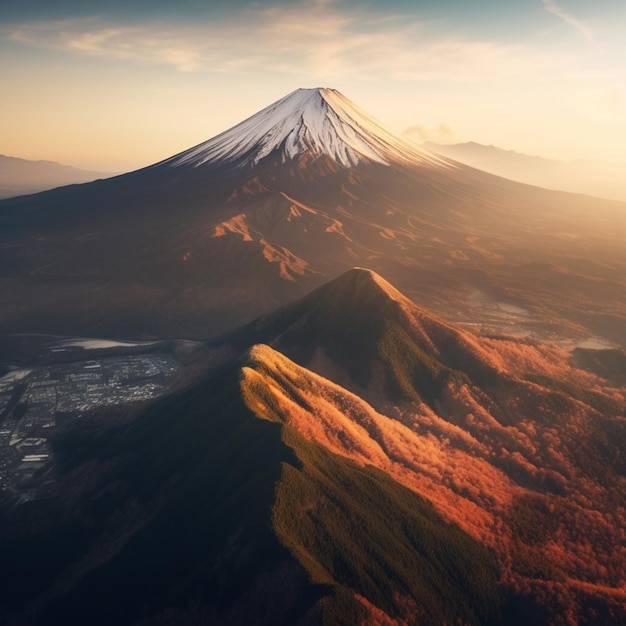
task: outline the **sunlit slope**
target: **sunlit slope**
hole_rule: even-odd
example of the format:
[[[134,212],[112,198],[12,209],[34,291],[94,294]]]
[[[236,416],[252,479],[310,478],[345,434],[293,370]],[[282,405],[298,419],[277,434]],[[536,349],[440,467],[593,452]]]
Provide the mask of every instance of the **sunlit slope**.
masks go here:
[[[364,268],[354,268],[299,300],[219,338],[213,344],[241,350],[254,343],[267,343],[302,365],[336,381],[376,403],[391,402],[395,404],[424,402],[433,409],[442,403],[450,390],[465,387],[498,394],[495,402],[508,402],[505,390],[526,387],[524,395],[540,393],[542,381],[546,393],[561,385],[576,399],[582,400],[599,411],[621,412],[624,391],[573,367],[570,355],[562,350],[535,342],[503,337],[481,337],[446,321],[431,311],[416,305],[378,274]],[[511,398],[511,407],[500,413],[499,421],[512,422],[524,415]]]
[[[79,425],[57,444],[62,466],[62,492],[54,509],[43,517],[27,508],[20,513],[26,517],[3,542],[1,563],[8,607],[17,611],[23,623],[31,610],[37,610],[36,624],[92,624],[183,623],[297,624],[318,600],[320,594],[309,586],[303,572],[281,546],[270,527],[275,485],[281,474],[281,461],[296,462],[292,452],[282,444],[280,427],[253,419],[239,398],[237,371],[232,369],[155,406],[127,427],[96,428],[94,433]],[[5,526],[16,520],[8,515]]]
[[[626,336],[626,205],[519,184],[422,152],[394,135],[334,90],[299,90],[211,140],[153,166],[115,178],[0,202],[0,276],[11,300],[0,311],[0,322],[7,331],[119,336],[168,336],[213,337],[303,295],[353,266],[368,267],[392,280],[411,300],[456,321],[480,325],[493,331],[560,339],[577,339],[594,335],[622,345]]]
[[[387,164],[394,162],[420,163],[434,167],[446,167],[446,161],[405,140],[363,111],[337,90],[326,88],[312,88],[296,90],[230,129],[207,141],[162,162],[156,167],[201,167],[207,164],[224,163],[244,168],[256,165],[271,157],[284,163],[293,161],[299,164],[306,164],[324,156],[340,167],[351,167],[363,162],[373,162]]]
[[[506,623],[560,623],[565,618],[581,624],[595,624],[594,616],[603,615],[604,624],[619,624],[626,611],[626,596],[623,591],[626,569],[626,555],[621,538],[626,521],[623,515],[623,445],[626,440],[626,423],[623,417],[606,418],[580,404],[568,406],[564,394],[542,393],[540,403],[516,422],[503,425],[494,418],[495,406],[488,396],[467,388],[436,412],[423,405],[403,413],[401,420],[377,411],[359,397],[297,365],[267,346],[254,346],[241,385],[248,405],[260,416],[289,425],[310,442],[314,442],[365,467],[374,466],[432,502],[440,514],[494,550],[502,573],[500,583],[506,595]],[[300,500],[301,509],[316,511],[319,501]],[[453,418],[465,412],[464,420]]]
[[[443,623],[461,615],[466,624],[485,624],[499,614],[496,562],[490,551],[441,518],[427,502],[380,471],[337,456],[320,442],[304,439],[292,426],[261,419],[250,409],[242,369],[253,365],[247,357],[189,390],[156,405],[129,426],[93,435],[88,431],[58,444],[63,463],[63,494],[53,514],[39,519],[34,511],[23,511],[24,522],[2,541],[3,560],[0,566],[17,624],[36,612],[35,624],[242,624],[355,624],[372,617],[390,624],[420,621]]]
[[[626,397],[610,358],[586,362],[560,349],[523,340],[481,337],[446,322],[412,302],[371,270],[354,269],[296,302],[206,346],[206,362],[194,365],[194,386],[160,402],[126,425],[80,420],[55,443],[61,489],[57,499],[8,512],[0,521],[0,537],[9,606],[24,624],[30,610],[39,616],[34,624],[181,623],[289,624],[304,623],[449,623],[459,615],[465,623],[518,625],[621,624],[626,613],[626,553],[624,546],[626,475]]]
[[[357,461],[374,464],[432,500],[442,514],[498,551],[507,583],[516,590],[537,586],[546,594],[583,589],[591,581],[619,606],[622,602],[619,589],[626,574],[626,557],[619,538],[626,522],[622,512],[624,479],[626,431],[626,395],[622,385],[579,368],[578,361],[565,351],[525,340],[479,337],[445,322],[432,313],[415,306],[378,275],[355,268],[301,300],[224,337],[219,343],[239,349],[262,340],[300,364],[294,364],[269,348],[253,350],[259,372],[250,372],[251,389],[267,375],[267,402],[261,393],[258,407],[299,428],[304,434]],[[595,558],[581,561],[579,553],[591,548]],[[545,526],[549,510],[558,522]],[[535,537],[535,524],[546,531]]]

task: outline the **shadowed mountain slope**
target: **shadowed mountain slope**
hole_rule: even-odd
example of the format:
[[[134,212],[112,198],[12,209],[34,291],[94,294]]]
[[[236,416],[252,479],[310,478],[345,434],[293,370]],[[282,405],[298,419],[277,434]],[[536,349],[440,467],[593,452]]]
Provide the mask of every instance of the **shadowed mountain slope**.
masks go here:
[[[452,327],[425,310],[415,305],[377,274],[367,269],[355,268],[299,300],[216,341],[216,345],[231,345],[238,349],[253,343],[268,343],[297,361],[324,374],[331,374],[358,390],[385,391],[391,400],[420,400],[420,392],[431,401],[439,396],[447,381],[455,375],[463,379],[462,369],[471,370],[474,377],[488,376],[493,367],[478,355],[480,349],[470,336]]]
[[[354,268],[306,296],[214,341],[215,346],[230,346],[235,352],[255,343],[267,343],[302,365],[334,380],[375,402],[416,403],[423,401],[433,408],[443,400],[446,389],[468,385],[487,391],[493,388],[506,402],[506,395],[496,390],[520,385],[535,388],[540,381],[562,376],[571,383],[571,393],[601,410],[612,403],[602,393],[584,389],[590,380],[589,375],[571,367],[569,353],[534,342],[503,337],[480,337],[445,321],[431,311],[416,305],[375,272],[361,268]],[[502,416],[503,421],[513,421]]]
[[[85,416],[54,443],[60,487],[57,497],[2,511],[0,522],[1,571],[7,582],[2,618],[15,624],[274,624],[445,624],[458,620],[466,624],[621,624],[626,613],[625,500],[626,392],[604,377],[579,369],[568,352],[528,341],[481,337],[457,328],[411,302],[377,274],[355,268],[298,301],[207,346],[207,366],[190,387],[154,404],[129,423],[109,424]]]
[[[155,405],[129,426],[83,438],[80,454],[70,440],[59,441],[64,491],[56,505],[28,508],[6,514],[2,520],[3,575],[11,573],[3,617],[15,624],[245,624],[353,624],[370,619],[392,624],[416,622],[443,623],[460,615],[467,624],[485,624],[498,617],[497,567],[491,553],[456,527],[445,523],[428,503],[383,473],[337,456],[317,442],[306,440],[293,428],[258,418],[249,405],[249,393],[240,389],[241,367],[258,367],[258,361],[246,359],[219,371],[201,384]]]
[[[442,158],[430,156],[403,141],[332,89],[298,90],[214,139],[148,168],[103,181],[0,202],[0,277],[10,300],[0,313],[0,321],[8,332],[42,332],[110,336],[179,336],[212,337],[300,296],[357,264],[390,277],[411,300],[442,313],[449,319],[512,332],[562,338],[584,337],[593,334],[621,344],[626,336],[626,254],[622,245],[626,230],[626,205],[516,184]]]
[[[502,582],[512,590],[533,589],[531,595],[555,611],[555,598],[561,593],[583,622],[590,599],[585,594],[599,594],[612,607],[607,615],[622,615],[624,598],[618,590],[626,571],[626,554],[619,546],[619,536],[626,523],[613,485],[624,482],[624,456],[622,447],[626,439],[626,394],[623,387],[580,369],[568,352],[531,342],[512,339],[479,337],[446,323],[413,304],[381,278],[368,270],[354,269],[302,299],[225,337],[217,343],[239,350],[248,344],[264,341],[296,361],[299,366],[269,348],[252,351],[256,366],[246,377],[256,411],[292,425],[306,437],[356,461],[374,465],[432,501],[442,515],[494,549],[505,574]],[[595,557],[585,567],[577,556],[592,535]],[[595,568],[600,561],[610,574],[600,582]],[[544,528],[547,511],[552,511],[560,521]],[[593,579],[598,588],[592,593],[586,585]],[[524,619],[536,620],[531,611]],[[314,369],[322,378],[301,367]]]

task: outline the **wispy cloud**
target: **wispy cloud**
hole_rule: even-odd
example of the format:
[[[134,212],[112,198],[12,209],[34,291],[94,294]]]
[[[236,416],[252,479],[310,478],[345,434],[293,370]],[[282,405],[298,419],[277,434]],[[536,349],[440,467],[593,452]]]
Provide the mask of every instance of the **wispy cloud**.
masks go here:
[[[561,7],[553,0],[542,0],[545,9],[550,13],[560,18],[581,33],[586,38],[590,40],[593,39],[593,30],[584,22],[571,15]]]
[[[388,15],[382,20],[357,10],[341,10],[327,0],[318,0],[314,3],[263,7],[245,10],[227,20],[177,25],[150,23],[129,25],[111,23],[99,18],[24,24],[0,31],[0,35],[25,45],[54,49],[69,53],[168,66],[184,72],[204,71],[227,72],[263,71],[302,75],[327,80],[393,78],[404,80],[439,79],[467,81],[533,75],[559,63],[557,55],[527,46],[458,37],[439,38],[427,25],[410,16]]]
[[[463,137],[456,132],[448,123],[440,123],[437,127],[433,128],[422,125],[415,125],[407,129],[403,133],[404,137],[419,144],[426,142],[431,142],[444,145],[458,143],[464,141]]]
[[[167,65],[182,71],[194,71],[202,69],[205,60],[203,51],[194,41],[187,38],[184,33],[161,26],[133,26],[109,24],[97,18],[41,22],[24,24],[3,31],[3,35],[13,41],[31,46],[59,50],[70,53],[120,60],[126,60]]]

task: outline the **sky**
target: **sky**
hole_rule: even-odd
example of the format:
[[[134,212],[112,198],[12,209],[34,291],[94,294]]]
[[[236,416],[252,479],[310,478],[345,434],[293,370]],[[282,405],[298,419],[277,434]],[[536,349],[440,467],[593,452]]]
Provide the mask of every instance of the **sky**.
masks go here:
[[[625,0],[455,0],[388,0],[384,2],[345,0],[268,1],[134,0],[95,2],[67,0],[1,0],[0,9],[0,154],[30,159],[45,159],[104,172],[122,172],[149,165],[212,137],[299,87],[334,87],[393,130],[402,132],[412,127],[414,136],[446,143],[473,141],[549,158],[568,160],[584,158],[626,164],[626,4]]]

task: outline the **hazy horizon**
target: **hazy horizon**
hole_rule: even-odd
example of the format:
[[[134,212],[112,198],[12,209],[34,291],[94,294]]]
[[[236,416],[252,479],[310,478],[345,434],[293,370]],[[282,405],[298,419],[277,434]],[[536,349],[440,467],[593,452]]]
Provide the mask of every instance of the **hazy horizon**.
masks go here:
[[[626,48],[621,31],[626,6],[613,0],[603,0],[590,5],[577,0],[538,0],[523,5],[482,0],[469,6],[457,0],[416,4],[395,0],[382,7],[356,1],[274,2],[262,5],[245,1],[233,3],[132,3],[111,2],[85,5],[71,0],[51,4],[8,0],[0,8],[0,72],[7,97],[0,106],[0,153],[22,158],[52,160],[77,167],[105,171],[127,171],[146,166],[210,138],[299,87],[329,86],[337,89],[398,133],[417,125],[435,137],[444,127],[451,140],[476,142],[558,160],[590,159],[626,164],[626,145],[613,139],[626,135],[626,117],[623,104],[626,69],[622,61]]]

